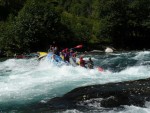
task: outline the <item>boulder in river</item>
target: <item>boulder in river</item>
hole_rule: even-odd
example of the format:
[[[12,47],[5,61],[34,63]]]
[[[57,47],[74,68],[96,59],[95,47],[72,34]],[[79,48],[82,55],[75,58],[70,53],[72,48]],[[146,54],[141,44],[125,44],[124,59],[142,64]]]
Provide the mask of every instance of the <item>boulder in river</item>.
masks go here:
[[[39,103],[38,106],[40,108],[47,106],[49,109],[50,110],[59,110],[64,109],[62,110],[71,109],[80,109],[84,107],[79,103],[81,103],[85,101],[93,99],[92,101],[97,101],[100,105],[102,107],[109,108],[114,107],[118,107],[122,105],[131,105],[140,106],[144,107],[145,103],[145,101],[149,101],[150,99],[150,78],[147,79],[138,80],[132,81],[121,82],[115,83],[108,83],[106,84],[94,85],[82,87],[77,88],[69,92],[68,93],[61,97],[56,97],[52,99],[45,103]],[[99,99],[100,101],[97,100]]]

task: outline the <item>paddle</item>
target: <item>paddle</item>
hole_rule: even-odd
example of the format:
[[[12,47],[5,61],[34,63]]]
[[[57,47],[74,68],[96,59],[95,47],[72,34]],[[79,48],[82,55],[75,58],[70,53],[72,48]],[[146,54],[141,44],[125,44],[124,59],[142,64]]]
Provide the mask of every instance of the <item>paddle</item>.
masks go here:
[[[40,60],[48,55],[42,55],[44,56],[40,56],[39,55],[38,60]]]
[[[48,53],[46,52],[37,52],[39,55],[38,60],[40,60],[44,57],[47,56]]]
[[[84,46],[82,45],[78,45],[73,48],[82,48]]]
[[[83,47],[83,45],[78,45],[70,49],[76,49],[74,48],[78,49]],[[63,52],[67,49],[69,48],[66,48],[61,51]]]

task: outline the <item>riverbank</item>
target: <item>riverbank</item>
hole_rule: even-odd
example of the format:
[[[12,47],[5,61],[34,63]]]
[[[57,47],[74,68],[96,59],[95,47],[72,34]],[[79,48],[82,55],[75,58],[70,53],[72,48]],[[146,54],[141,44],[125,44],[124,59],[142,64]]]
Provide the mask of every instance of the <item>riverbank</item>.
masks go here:
[[[115,47],[115,46],[111,44],[100,43],[96,43],[94,44],[83,44],[83,46],[84,47],[80,48],[74,50],[80,52],[85,53],[83,52],[96,53],[105,52],[105,49],[108,47],[112,49],[114,53],[115,52],[119,52],[132,51],[143,51],[150,50],[149,48],[135,48],[137,49],[133,48],[125,47],[126,48],[121,48]],[[36,53],[36,50],[32,51],[30,53],[26,53],[25,51],[20,51],[19,53],[11,52],[12,53],[5,51],[1,51],[0,58],[5,57],[14,57],[14,55],[28,55],[34,53]],[[68,46],[61,44],[59,44],[64,46],[61,47],[57,44],[60,50],[63,50],[65,48],[73,48],[75,46],[77,45],[68,45]],[[39,51],[45,51],[47,52],[49,48],[45,48],[45,49]]]
[[[56,97],[52,99],[45,103],[42,103],[42,102],[37,105],[36,108],[37,109],[44,111],[44,109],[50,111],[58,111],[70,109],[75,109],[80,110],[81,108],[87,110],[89,104],[92,104],[97,103],[102,107],[107,108],[111,108],[118,107],[122,105],[132,105],[144,107],[146,101],[150,101],[150,78],[146,78],[148,79],[143,79],[139,80],[122,82],[115,83],[111,83],[100,85],[102,84],[96,85],[87,86],[83,87],[79,87],[67,93],[61,97]]]

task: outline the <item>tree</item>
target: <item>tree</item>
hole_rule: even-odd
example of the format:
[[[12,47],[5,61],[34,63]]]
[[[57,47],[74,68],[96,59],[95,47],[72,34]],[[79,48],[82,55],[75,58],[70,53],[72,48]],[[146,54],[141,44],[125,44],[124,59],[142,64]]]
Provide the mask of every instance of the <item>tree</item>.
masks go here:
[[[32,51],[40,48],[41,45],[44,49],[45,47],[45,45],[55,37],[56,30],[58,26],[59,22],[60,21],[59,16],[52,5],[44,2],[32,0],[28,0],[28,1],[25,6],[19,13],[18,17],[17,17],[15,26],[16,34],[15,40],[18,42],[19,48],[20,49],[23,51]]]
[[[15,15],[17,15],[19,11],[23,6],[26,0],[0,0],[0,22],[2,20],[6,20],[9,16],[10,14]]]

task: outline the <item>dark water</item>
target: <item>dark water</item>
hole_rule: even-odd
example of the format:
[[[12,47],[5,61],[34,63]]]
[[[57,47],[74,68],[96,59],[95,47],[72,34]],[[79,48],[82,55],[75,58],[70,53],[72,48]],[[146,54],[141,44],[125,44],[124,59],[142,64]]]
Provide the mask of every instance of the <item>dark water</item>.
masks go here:
[[[93,59],[95,66],[101,66],[104,70],[104,72],[99,72],[96,68],[91,70],[79,67],[65,66],[59,67],[55,66],[44,60],[40,62],[35,59],[1,59],[0,62],[0,112],[11,112],[15,113],[26,112],[31,112],[27,110],[32,108],[32,106],[40,102],[45,102],[49,99],[54,97],[61,96],[75,88],[82,86],[97,84],[103,84],[112,82],[116,82],[134,80],[150,77],[150,51],[133,51],[131,52],[122,52],[107,54],[103,53],[95,54],[89,54],[85,56],[85,61],[89,56]],[[80,104],[83,104],[87,106],[88,110],[76,110],[76,109],[64,111],[58,111],[56,112],[75,113],[85,112],[94,113],[102,112],[113,113],[117,113],[115,112],[124,113],[134,113],[132,112],[146,113],[150,112],[149,102],[145,102],[146,108],[144,108],[133,106],[124,106],[117,108],[102,108],[98,102],[102,99],[97,99],[97,103],[92,103],[92,99]],[[36,111],[36,108],[34,112],[42,112],[40,111]]]

